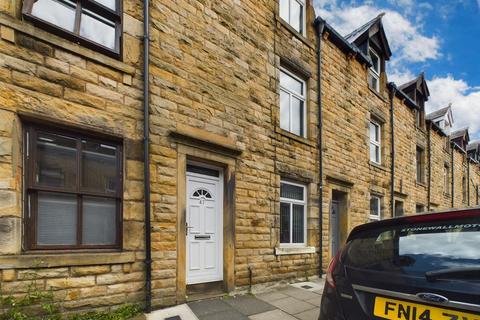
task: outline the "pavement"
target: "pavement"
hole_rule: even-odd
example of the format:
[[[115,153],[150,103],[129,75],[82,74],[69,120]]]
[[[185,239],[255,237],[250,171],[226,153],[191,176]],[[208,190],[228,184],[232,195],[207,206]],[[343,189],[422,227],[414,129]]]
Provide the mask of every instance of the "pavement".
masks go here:
[[[232,296],[226,296],[218,298],[191,302],[181,305],[156,311],[147,315],[147,320],[250,320],[318,320],[321,295],[323,291],[324,282],[323,278],[311,281],[298,283],[272,289],[268,291],[253,295],[251,294]]]

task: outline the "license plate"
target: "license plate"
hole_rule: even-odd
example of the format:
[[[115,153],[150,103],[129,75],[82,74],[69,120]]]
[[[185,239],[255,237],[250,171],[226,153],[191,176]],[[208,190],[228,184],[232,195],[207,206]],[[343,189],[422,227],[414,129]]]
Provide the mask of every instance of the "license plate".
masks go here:
[[[414,303],[382,297],[376,297],[375,300],[374,311],[374,315],[383,319],[396,320],[480,320],[480,315],[471,314],[447,309]]]

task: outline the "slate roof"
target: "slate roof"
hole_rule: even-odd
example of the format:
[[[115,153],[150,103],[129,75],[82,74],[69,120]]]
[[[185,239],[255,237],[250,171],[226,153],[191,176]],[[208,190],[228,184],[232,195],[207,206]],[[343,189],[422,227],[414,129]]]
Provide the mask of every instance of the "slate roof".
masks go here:
[[[445,115],[451,108],[451,103],[449,106],[445,107],[430,113],[426,115],[426,119],[428,120],[432,120]]]
[[[408,89],[412,87],[412,86],[416,84],[416,89],[420,90],[424,96],[426,102],[427,100],[428,102],[428,96],[429,98],[430,94],[425,78],[424,72],[421,72],[416,78],[400,86],[399,87],[400,90],[405,91],[410,91],[406,89]]]
[[[361,39],[367,33],[377,24],[378,24],[381,42],[384,47],[385,52],[384,52],[386,60],[387,60],[391,57],[392,53],[388,43],[387,37],[386,37],[382,22],[382,18],[384,17],[385,13],[380,13],[379,15],[365,24],[351,32],[351,33],[343,37],[349,42],[357,44],[358,46],[357,40]]]

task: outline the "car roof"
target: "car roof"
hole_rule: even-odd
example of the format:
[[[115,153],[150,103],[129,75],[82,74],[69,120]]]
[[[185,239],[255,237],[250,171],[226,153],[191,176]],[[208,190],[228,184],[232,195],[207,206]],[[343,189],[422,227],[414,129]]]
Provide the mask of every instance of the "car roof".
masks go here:
[[[426,222],[433,222],[446,221],[454,219],[477,217],[480,224],[480,206],[472,208],[453,209],[444,211],[433,212],[408,216],[397,217],[368,223],[355,227],[351,232],[347,240],[347,242],[355,238],[357,234],[374,229],[392,226],[410,225],[412,224]]]

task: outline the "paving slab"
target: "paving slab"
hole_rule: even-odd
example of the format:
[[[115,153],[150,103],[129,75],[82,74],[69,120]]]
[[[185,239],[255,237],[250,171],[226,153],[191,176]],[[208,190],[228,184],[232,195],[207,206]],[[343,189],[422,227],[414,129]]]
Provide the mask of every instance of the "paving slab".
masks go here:
[[[221,299],[215,299],[211,300],[205,300],[192,302],[188,303],[188,305],[195,315],[200,318],[207,315],[224,311],[231,309],[231,307]]]
[[[309,291],[292,287],[291,288],[285,289],[281,291],[280,292],[287,295],[299,300],[308,300],[317,298],[319,295],[316,293]]]
[[[303,301],[290,297],[289,297],[279,300],[277,300],[270,303],[279,309],[288,313],[292,315],[316,308],[313,305]]]
[[[213,313],[205,314],[199,317],[200,320],[248,320],[249,318],[238,311],[232,308],[230,308],[230,309]]]
[[[198,319],[192,311],[186,304],[176,306],[156,311],[146,315],[147,320],[163,320],[167,319],[171,317],[179,316],[182,320],[198,320]]]
[[[277,291],[272,291],[274,292],[269,292],[258,294],[255,296],[259,299],[269,303],[273,301],[279,300],[281,299],[288,298],[288,295],[282,293]]]
[[[310,310],[297,314],[294,315],[295,317],[301,320],[319,320],[320,308],[316,308],[311,310]]]
[[[275,307],[265,302],[250,295],[245,295],[241,296],[237,296],[226,299],[224,301],[236,310],[245,315],[248,316],[265,312],[275,310]]]
[[[319,295],[317,297],[313,299],[305,300],[305,302],[309,303],[315,306],[319,307],[321,303],[321,299],[322,297],[323,296]]]
[[[255,315],[250,316],[249,319],[252,320],[297,320],[296,318],[282,311],[277,309],[277,310],[270,311]]]

